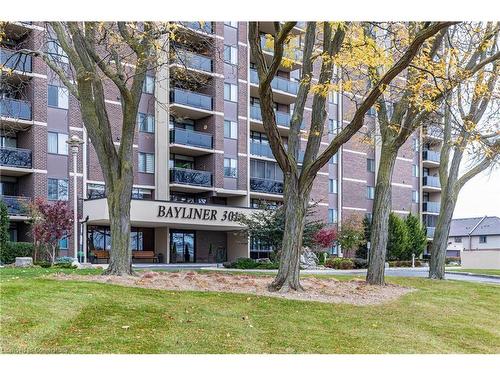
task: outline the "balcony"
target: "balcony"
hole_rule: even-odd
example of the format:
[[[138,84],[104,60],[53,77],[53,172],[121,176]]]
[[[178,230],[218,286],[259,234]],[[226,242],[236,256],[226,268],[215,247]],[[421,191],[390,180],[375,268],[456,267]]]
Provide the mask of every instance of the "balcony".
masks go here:
[[[33,172],[32,171],[32,154],[31,150],[17,148],[5,147],[0,147],[0,166],[2,166],[1,171],[1,175],[19,176]]]
[[[174,153],[181,153],[186,155],[197,156],[213,152],[213,139],[211,134],[195,131],[187,130],[180,128],[175,128],[170,130],[170,144],[171,142],[170,150]]]
[[[440,184],[439,177],[435,176],[424,176],[423,179],[423,190],[426,191],[440,191],[441,189]]]
[[[440,203],[438,202],[433,202],[429,201],[427,202],[423,202],[423,206],[422,211],[426,213],[433,213],[438,214],[440,210]]]
[[[213,99],[211,96],[186,90],[176,88],[170,91],[171,110],[177,115],[181,117],[194,119],[198,119],[212,115],[213,105]]]
[[[4,117],[15,121],[20,120],[31,121],[32,117],[31,106],[31,102],[22,100],[7,98],[0,98],[0,113],[1,117]]]
[[[175,64],[180,65],[187,68],[203,72],[212,73],[213,71],[213,62],[211,58],[184,50],[177,49],[174,53],[175,55],[173,60]]]
[[[429,239],[433,239],[435,232],[435,227],[428,227],[430,226],[426,227],[427,233],[427,238]]]
[[[295,98],[298,92],[299,88],[299,82],[294,81],[280,77],[276,76],[271,82],[271,86],[273,90],[273,99],[278,102],[286,104],[291,104],[295,102]],[[258,96],[258,87],[259,83],[258,74],[255,69],[250,69],[250,81],[252,85],[251,88],[251,96]]]
[[[428,125],[422,127],[422,133],[424,137],[430,139],[430,140],[441,141],[443,140],[443,129],[438,126],[434,126]]]
[[[30,55],[19,53],[13,50],[2,48],[0,48],[0,65],[4,68],[12,69],[12,70],[25,73],[32,73],[32,59]]]
[[[212,190],[213,185],[212,178],[212,173],[205,171],[195,170],[180,168],[170,168],[170,179],[171,187],[175,187],[177,191],[189,191]]]
[[[252,142],[251,140],[250,145],[250,151],[251,155],[269,158],[270,159],[274,159],[274,155],[273,154],[271,148],[268,144],[257,142]]]
[[[255,192],[268,194],[283,195],[283,181],[280,181],[260,178],[252,177],[250,179],[250,191]]]
[[[286,61],[287,63],[281,66],[280,69],[285,70],[292,71],[301,68],[303,56],[303,52],[298,46],[292,47],[285,46],[283,57],[282,61]],[[271,37],[269,40],[264,33],[261,37],[261,47],[263,51],[268,64],[272,63],[272,57],[274,53],[274,42]]]
[[[15,216],[26,217],[28,210],[28,204],[30,203],[30,199],[25,197],[0,195],[0,200],[4,202],[7,207],[7,209],[9,216]]]
[[[201,32],[209,34],[213,34],[214,31],[213,28],[212,22],[179,22],[181,25],[185,27],[193,30],[199,32]]]
[[[440,162],[440,152],[429,150],[425,150],[424,149],[422,158],[423,160],[423,166],[426,167],[438,167]]]

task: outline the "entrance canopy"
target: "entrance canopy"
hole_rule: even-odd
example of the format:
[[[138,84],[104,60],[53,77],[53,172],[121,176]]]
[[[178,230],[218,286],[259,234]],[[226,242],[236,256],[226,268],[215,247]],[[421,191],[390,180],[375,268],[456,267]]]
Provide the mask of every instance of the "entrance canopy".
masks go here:
[[[131,200],[131,225],[141,227],[173,227],[181,229],[218,230],[224,231],[241,230],[244,226],[238,221],[239,215],[248,215],[255,210],[249,208],[214,205],[190,204],[179,202],[158,201],[150,200]],[[106,198],[97,199],[85,200],[83,206],[83,217],[88,217],[88,224],[93,225],[109,225],[109,214]]]

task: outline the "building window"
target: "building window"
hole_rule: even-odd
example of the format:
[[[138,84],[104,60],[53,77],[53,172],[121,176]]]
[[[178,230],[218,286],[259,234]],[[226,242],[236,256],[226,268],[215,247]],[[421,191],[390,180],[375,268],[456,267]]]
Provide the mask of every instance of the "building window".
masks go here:
[[[143,84],[143,90],[142,88],[143,93],[152,94],[154,93],[154,77],[152,76],[146,75]]]
[[[457,243],[462,243],[462,237],[454,237],[454,242]]]
[[[337,164],[338,160],[338,155],[337,153],[335,154],[330,158],[329,163],[332,164]]]
[[[328,133],[331,134],[338,134],[339,129],[338,125],[338,121],[333,119],[329,119],[328,122]]]
[[[418,152],[420,149],[420,143],[418,138],[413,138],[413,147],[414,151]]]
[[[367,199],[373,200],[374,199],[374,195],[375,189],[373,186],[367,186]]]
[[[336,91],[330,91],[328,94],[328,102],[332,104],[337,104],[338,102],[338,96]]]
[[[133,199],[148,200],[152,200],[153,194],[151,189],[139,188],[133,188],[132,191],[132,197]]]
[[[68,145],[66,141],[68,140],[68,136],[67,134],[52,132],[48,132],[48,153],[64,155],[68,155]]]
[[[154,133],[155,125],[155,117],[152,115],[144,113],[138,113],[138,115],[137,119],[139,131],[143,132]]]
[[[228,177],[235,178],[237,177],[237,160],[232,158],[224,158],[224,177]]]
[[[330,224],[337,223],[337,217],[338,219],[337,210],[335,209],[328,209],[328,223]]]
[[[139,167],[139,172],[146,173],[154,173],[154,154],[150,153],[145,153],[140,152],[138,153]]]
[[[53,85],[48,85],[48,106],[53,107],[64,109],[68,109],[68,89],[64,87],[61,87]]]
[[[226,45],[224,45],[224,62],[234,65],[238,64],[238,50],[236,46]]]
[[[233,139],[237,139],[237,122],[232,121],[228,120],[224,120],[224,137],[227,138]]]
[[[94,199],[103,198],[106,196],[105,189],[105,185],[88,183],[87,186],[87,198],[90,199]]]
[[[65,236],[64,237],[60,239],[59,244],[59,249],[62,250],[67,250],[68,248],[68,238],[69,237]]]
[[[419,177],[419,166],[414,164],[412,166],[413,177]]]
[[[367,111],[367,115],[371,116],[375,116],[376,114],[376,109],[373,107],[369,107],[371,108]]]
[[[419,203],[419,195],[418,191],[412,190],[412,202],[415,203]]]
[[[224,25],[235,28],[239,27],[238,26],[238,21],[224,21]]]
[[[367,171],[370,172],[375,172],[375,160],[373,159],[368,158],[367,161]]]
[[[337,180],[333,179],[329,179],[329,193],[336,194],[337,194]]]
[[[58,179],[48,178],[48,200],[54,200],[67,201],[69,194],[69,188],[68,181],[64,179]]]
[[[369,212],[367,212],[366,214],[365,212],[365,217],[368,221],[370,223],[372,222],[373,214]]]
[[[479,236],[479,243],[487,243],[487,236],[483,235],[484,236]]]
[[[52,60],[63,63],[68,64],[69,60],[67,55],[59,44],[57,40],[48,40],[47,43],[47,52],[51,58]]]
[[[238,95],[237,94],[237,86],[233,84],[225,83],[224,84],[224,100],[233,101],[231,102],[236,102],[237,100]]]

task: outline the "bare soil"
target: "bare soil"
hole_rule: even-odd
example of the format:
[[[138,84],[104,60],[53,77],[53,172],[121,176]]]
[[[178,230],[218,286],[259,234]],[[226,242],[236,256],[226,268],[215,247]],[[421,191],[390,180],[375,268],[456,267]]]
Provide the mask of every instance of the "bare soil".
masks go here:
[[[49,276],[58,280],[87,281],[105,283],[125,286],[174,291],[200,291],[241,293],[297,300],[312,301],[331,303],[343,303],[355,305],[372,305],[385,303],[396,299],[414,290],[410,288],[392,284],[388,284],[384,286],[377,286],[369,285],[360,280],[340,281],[333,278],[324,278],[306,277],[301,280],[304,291],[298,292],[292,291],[284,293],[276,292],[270,292],[267,288],[273,278],[269,276],[257,275],[247,275],[229,274],[216,272],[202,273],[191,271],[182,271],[180,272],[141,272],[136,276],[81,275],[60,273]]]

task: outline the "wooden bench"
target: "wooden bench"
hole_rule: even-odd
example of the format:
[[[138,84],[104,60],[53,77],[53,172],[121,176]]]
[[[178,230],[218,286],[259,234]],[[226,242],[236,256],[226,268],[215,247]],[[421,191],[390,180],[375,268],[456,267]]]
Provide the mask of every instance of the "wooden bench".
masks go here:
[[[159,256],[155,255],[154,251],[147,251],[143,250],[145,251],[132,251],[132,259],[140,260],[149,259],[153,260],[153,263],[158,263],[158,257]]]
[[[105,262],[109,261],[109,251],[105,250],[94,250],[93,253],[97,264],[101,258],[102,259],[107,261]]]

